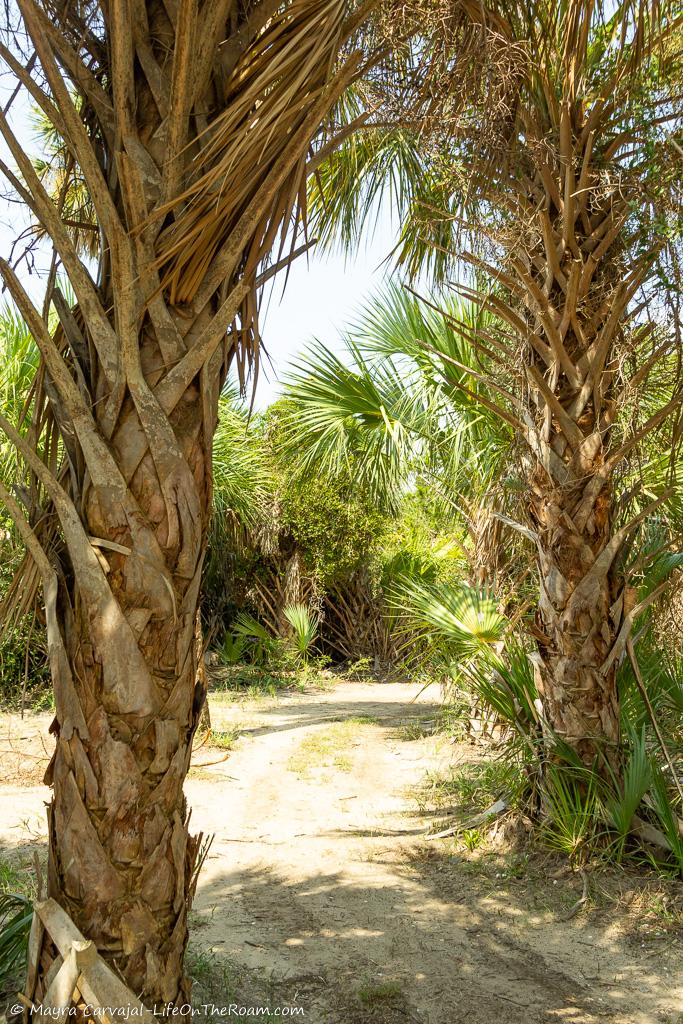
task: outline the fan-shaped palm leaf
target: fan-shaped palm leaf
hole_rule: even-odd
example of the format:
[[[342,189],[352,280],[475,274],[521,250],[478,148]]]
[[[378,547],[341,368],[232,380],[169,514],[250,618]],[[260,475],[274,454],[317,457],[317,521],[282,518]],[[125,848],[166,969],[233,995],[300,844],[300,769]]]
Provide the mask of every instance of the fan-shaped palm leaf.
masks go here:
[[[507,619],[499,612],[494,597],[486,591],[463,585],[437,584],[430,586],[416,580],[406,579],[395,584],[391,602],[406,616],[410,624],[425,631],[434,641],[448,659],[456,663],[464,663],[488,650],[502,639],[507,625]]]

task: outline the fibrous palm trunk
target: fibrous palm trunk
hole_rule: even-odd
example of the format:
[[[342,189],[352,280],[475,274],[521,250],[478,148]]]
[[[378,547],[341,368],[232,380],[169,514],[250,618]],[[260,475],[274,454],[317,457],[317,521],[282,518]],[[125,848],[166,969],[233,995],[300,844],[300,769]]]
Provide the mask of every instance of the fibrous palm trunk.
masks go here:
[[[649,312],[648,285],[661,284],[667,240],[661,227],[679,208],[672,191],[677,174],[666,141],[651,135],[646,112],[634,127],[634,94],[657,124],[677,126],[668,68],[679,65],[680,48],[669,44],[676,21],[672,11],[629,3],[610,16],[592,0],[574,0],[566,5],[508,5],[491,46],[494,70],[507,96],[503,115],[494,126],[482,95],[482,148],[465,149],[474,181],[486,194],[484,232],[497,251],[493,261],[468,252],[463,256],[490,281],[490,291],[462,286],[463,294],[478,298],[505,328],[482,338],[492,372],[485,377],[489,397],[480,397],[514,428],[522,442],[528,524],[521,529],[535,543],[539,599],[534,631],[536,676],[551,744],[559,738],[582,763],[608,773],[620,770],[619,706],[615,671],[627,642],[636,610],[621,559],[630,534],[673,493],[666,490],[623,522],[630,500],[626,488],[615,501],[617,474],[632,451],[681,407],[679,393],[644,417],[636,406],[637,391],[671,345]]]
[[[470,254],[471,263],[495,276],[499,292],[494,298],[471,290],[512,329],[524,369],[520,387],[507,393],[509,408],[501,411],[525,442],[524,468],[528,487],[529,526],[536,548],[540,593],[534,633],[537,639],[536,676],[548,726],[585,763],[618,763],[619,715],[615,668],[629,628],[624,582],[616,568],[616,558],[634,522],[617,529],[613,521],[613,480],[615,468],[639,436],[619,445],[613,439],[616,401],[617,355],[627,339],[634,348],[638,343],[639,329],[628,328],[628,307],[648,268],[651,252],[626,265],[623,226],[633,198],[617,168],[610,176],[607,139],[600,136],[601,125],[594,108],[589,114],[580,99],[567,99],[556,108],[557,121],[538,118],[532,108],[523,114],[524,151],[507,188],[504,269],[494,268]],[[505,362],[508,372],[516,354],[507,348]],[[669,410],[664,409],[655,417],[660,423]],[[640,331],[646,338],[650,325]]]
[[[526,465],[529,522],[535,540],[540,591],[534,632],[538,642],[535,676],[549,726],[587,764],[618,765],[619,709],[615,673],[624,610],[624,585],[614,564],[627,532],[614,526],[612,480],[620,456],[612,439],[615,414],[615,353],[624,339],[625,312],[641,280],[642,264],[625,266],[622,224],[630,200],[617,178],[607,186],[605,168],[594,165],[595,132],[588,132],[581,102],[565,102],[559,111],[558,144],[556,152],[539,137],[526,139],[537,160],[521,183],[527,194],[519,198],[524,224],[523,242],[508,259],[510,292],[521,302],[525,322],[523,399],[516,410],[527,446]]]
[[[535,192],[541,208],[531,222],[526,248],[513,260],[512,273],[525,302],[533,342],[527,354],[526,428],[532,451],[526,459],[530,524],[535,535],[540,590],[536,626],[539,656],[536,661],[537,682],[548,722],[555,733],[589,765],[599,753],[612,760],[619,743],[619,715],[614,662],[607,663],[616,638],[616,621],[611,612],[620,587],[612,568],[618,548],[611,519],[612,505],[611,474],[605,471],[609,464],[614,413],[612,355],[630,288],[622,272],[622,252],[619,233],[614,231],[620,216],[618,196],[611,192],[598,199],[591,191],[575,196],[574,167],[584,168],[584,186],[595,185],[589,157],[578,143],[583,125],[576,123],[576,111],[565,105],[561,113],[563,135],[571,139],[569,152],[556,154],[556,163],[548,175],[549,190],[537,179]]]
[[[78,164],[96,210],[101,252],[98,283],[93,281],[5,117],[0,125],[24,181],[5,171],[50,237],[78,298],[77,312],[53,294],[62,326],[53,338],[10,267],[2,263],[4,278],[34,333],[43,359],[35,390],[34,418],[63,438],[66,466],[46,465],[9,423],[1,424],[22,452],[49,515],[32,531],[10,496],[3,492],[43,579],[56,704],[54,757],[48,775],[55,794],[49,812],[49,891],[147,1004],[188,1001],[182,965],[201,837],[190,837],[183,784],[204,696],[195,626],[211,492],[211,449],[220,391],[231,357],[242,358],[257,346],[256,297],[263,260],[302,197],[310,141],[358,65],[357,54],[337,61],[349,29],[339,0],[300,0],[234,5],[224,0],[130,3],[114,0],[92,7],[20,0],[22,17],[49,88],[43,91],[4,47],[2,56],[55,125]],[[35,998],[40,1000],[52,953],[45,947]],[[55,538],[55,521],[62,541],[58,562],[43,551]],[[81,99],[76,104],[62,77],[64,67]]]

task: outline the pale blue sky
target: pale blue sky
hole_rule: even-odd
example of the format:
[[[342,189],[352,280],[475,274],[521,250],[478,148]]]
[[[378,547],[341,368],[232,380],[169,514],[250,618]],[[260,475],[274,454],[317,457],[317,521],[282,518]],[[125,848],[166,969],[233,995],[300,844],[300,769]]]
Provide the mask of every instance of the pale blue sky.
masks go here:
[[[283,296],[284,275],[277,279],[271,295],[264,297],[261,329],[265,346],[272,360],[272,367],[264,358],[257,389],[255,405],[260,408],[266,405],[278,394],[278,380],[288,365],[314,336],[329,348],[340,350],[340,332],[356,319],[356,314],[371,294],[381,286],[387,275],[386,257],[390,254],[395,243],[395,235],[388,212],[379,218],[374,236],[349,257],[336,253],[327,254],[313,250],[308,259],[303,255],[292,266]]]

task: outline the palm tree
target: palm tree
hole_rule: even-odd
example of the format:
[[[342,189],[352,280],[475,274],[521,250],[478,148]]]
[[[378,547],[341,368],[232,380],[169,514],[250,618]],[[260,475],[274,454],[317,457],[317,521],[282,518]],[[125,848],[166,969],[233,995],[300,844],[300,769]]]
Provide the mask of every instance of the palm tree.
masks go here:
[[[390,285],[370,301],[345,337],[345,352],[339,357],[319,343],[313,344],[288,377],[289,427],[284,440],[290,457],[310,476],[322,471],[337,473],[352,462],[355,476],[380,505],[396,511],[404,494],[422,477],[438,497],[443,517],[463,522],[471,540],[467,550],[473,582],[479,585],[502,583],[505,564],[500,479],[512,457],[513,431],[483,404],[491,398],[481,378],[487,359],[471,341],[490,327],[491,315],[480,313],[475,304],[444,294],[429,300],[396,285]]]
[[[514,429],[525,450],[521,466],[527,492],[526,529],[534,541],[540,594],[535,628],[537,685],[550,726],[588,764],[605,757],[618,767],[619,713],[614,674],[635,617],[623,562],[624,548],[647,517],[671,513],[681,394],[677,364],[676,291],[679,264],[681,20],[677,5],[602,4],[589,0],[524,4],[506,1],[489,5],[488,61],[466,103],[447,84],[458,59],[439,53],[421,125],[411,112],[414,133],[419,130],[421,165],[430,168],[445,202],[421,198],[421,185],[404,180],[400,195],[415,196],[434,237],[420,233],[408,269],[419,270],[427,243],[448,229],[451,234],[449,271],[461,274],[456,291],[496,318],[473,342],[490,362],[478,372],[489,393],[484,403]],[[369,196],[389,164],[395,173],[411,173],[413,145],[398,146],[386,126],[370,137],[360,170]],[[654,445],[667,452],[666,485],[648,494],[640,473],[643,453]],[[668,395],[660,402],[640,402],[665,365],[669,372]],[[359,166],[350,142],[333,159],[328,178],[341,177],[344,157]],[[351,235],[368,211],[348,193],[354,215],[344,214]],[[395,138],[406,140],[405,125],[399,123]]]
[[[205,845],[190,833],[183,784],[205,692],[198,664],[197,606],[212,495],[211,450],[221,388],[231,361],[242,377],[258,353],[258,291],[265,278],[292,256],[270,252],[303,214],[305,183],[316,148],[335,142],[318,130],[365,58],[353,41],[371,5],[350,13],[342,0],[261,0],[236,6],[217,0],[170,3],[18,1],[21,23],[16,32],[4,24],[0,58],[63,143],[58,170],[34,166],[16,134],[10,105],[0,113],[0,130],[15,167],[0,161],[0,170],[55,250],[43,308],[37,310],[10,262],[0,260],[0,272],[40,351],[27,432],[0,416],[0,426],[27,465],[34,507],[27,515],[4,483],[0,494],[28,549],[24,584],[42,581],[56,708],[56,749],[46,778],[51,785],[49,892],[145,1002],[187,1002],[189,984],[182,970],[189,909]],[[54,283],[60,265],[74,289],[78,307],[71,307]],[[44,943],[35,998],[40,1001],[53,954]],[[55,334],[47,326],[52,303],[61,321]],[[97,254],[97,274],[80,257]],[[90,246],[93,216],[99,240]]]
[[[537,685],[551,728],[588,764],[602,756],[618,768],[620,736],[615,670],[630,628],[629,594],[618,559],[632,531],[671,495],[663,491],[629,519],[627,495],[614,489],[623,468],[652,431],[665,428],[682,401],[678,393],[648,416],[640,416],[634,397],[675,342],[653,304],[663,293],[661,271],[669,253],[666,225],[675,220],[677,171],[670,140],[680,127],[680,110],[674,102],[681,51],[680,25],[667,5],[650,10],[624,3],[613,11],[587,0],[564,4],[506,5],[506,46],[530,46],[534,64],[523,66],[509,128],[509,157],[493,167],[490,152],[473,152],[471,174],[491,212],[482,218],[489,253],[461,251],[479,281],[463,291],[506,320],[507,337],[499,336],[499,359],[509,382],[509,364],[518,368],[505,392],[498,383],[502,411],[525,443],[529,525],[535,539],[539,580]]]

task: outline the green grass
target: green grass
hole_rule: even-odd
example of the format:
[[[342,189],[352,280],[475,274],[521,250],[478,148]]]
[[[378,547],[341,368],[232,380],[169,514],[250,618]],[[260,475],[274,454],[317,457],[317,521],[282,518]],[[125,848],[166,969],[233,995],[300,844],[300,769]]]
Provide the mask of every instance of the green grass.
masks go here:
[[[463,829],[460,837],[462,842],[469,851],[472,852],[483,844],[485,840],[484,834],[477,828]]]
[[[33,870],[27,865],[0,855],[0,998],[1,1002],[19,987],[25,971],[26,949],[32,914],[32,903],[36,896],[36,888]]]
[[[225,730],[211,730],[207,743],[207,747],[229,750],[233,748],[240,735],[240,730],[236,728]]]
[[[185,958],[185,971],[192,980],[192,1001],[196,1007],[204,1003],[213,1002],[217,1005],[228,1005],[236,1000],[236,980],[231,966],[225,959],[210,951],[196,947],[190,942]]]
[[[484,810],[503,794],[514,795],[522,785],[523,777],[517,764],[501,759],[452,767],[446,774],[428,773],[425,781],[414,795],[422,812],[457,807],[464,810]]]
[[[15,893],[26,897],[32,900],[37,897],[35,875],[32,861],[25,859],[20,862],[15,857],[9,858],[0,853],[0,894]]]
[[[254,697],[275,696],[281,691],[291,687],[292,682],[289,677],[279,672],[272,672],[262,667],[240,664],[232,666],[224,666],[213,672],[210,685],[210,696],[215,697],[219,695]]]
[[[411,742],[418,741],[433,734],[435,730],[435,719],[421,720],[417,720],[407,723],[399,727],[396,734],[398,739],[404,742]]]
[[[212,672],[210,688],[210,699],[219,701],[241,699],[256,701],[264,699],[277,697],[280,692],[293,690],[301,692],[312,689],[327,689],[331,684],[330,677],[312,663],[298,669],[272,669],[262,666],[239,664],[230,666],[223,666]]]
[[[365,729],[375,724],[374,720],[368,717],[354,717],[340,722],[336,722],[322,730],[318,730],[305,737],[297,750],[289,759],[288,768],[294,773],[304,775],[313,770],[323,768],[334,768],[339,771],[349,772],[352,767],[351,751],[359,742]]]
[[[368,982],[359,988],[358,993],[358,997],[361,1003],[366,1007],[371,1008],[376,1006],[395,1002],[403,997],[403,991],[401,985],[395,981],[386,981],[376,983]]]
[[[9,861],[0,856],[0,893],[15,892],[20,890],[22,877],[14,865]]]

